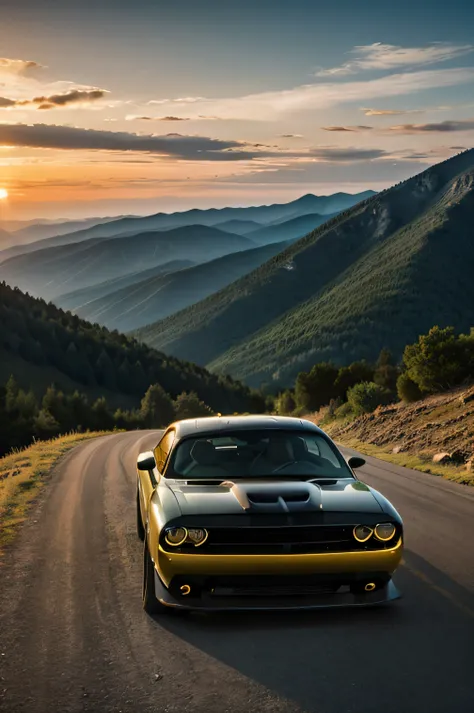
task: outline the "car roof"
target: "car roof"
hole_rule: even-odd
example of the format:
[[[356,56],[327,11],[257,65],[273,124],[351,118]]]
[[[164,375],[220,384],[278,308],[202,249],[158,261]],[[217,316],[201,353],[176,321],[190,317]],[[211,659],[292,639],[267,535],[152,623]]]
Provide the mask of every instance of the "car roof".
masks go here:
[[[214,434],[238,430],[264,430],[268,429],[308,431],[319,433],[324,433],[315,424],[307,420],[298,418],[267,415],[251,415],[247,416],[221,416],[182,420],[176,422],[170,426],[176,430],[176,434],[178,439],[201,434]]]

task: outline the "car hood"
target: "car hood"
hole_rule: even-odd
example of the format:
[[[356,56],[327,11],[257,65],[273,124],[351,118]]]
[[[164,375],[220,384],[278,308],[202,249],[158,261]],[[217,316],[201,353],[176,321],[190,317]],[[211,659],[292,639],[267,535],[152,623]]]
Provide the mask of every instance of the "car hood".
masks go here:
[[[220,484],[192,484],[182,481],[168,481],[166,485],[172,492],[183,516],[204,514],[213,515],[235,515],[239,513],[255,514],[262,513],[320,512],[350,512],[379,513],[384,511],[373,490],[365,484],[352,479],[344,479],[317,484],[301,481],[264,480],[260,481],[253,479],[230,481]]]

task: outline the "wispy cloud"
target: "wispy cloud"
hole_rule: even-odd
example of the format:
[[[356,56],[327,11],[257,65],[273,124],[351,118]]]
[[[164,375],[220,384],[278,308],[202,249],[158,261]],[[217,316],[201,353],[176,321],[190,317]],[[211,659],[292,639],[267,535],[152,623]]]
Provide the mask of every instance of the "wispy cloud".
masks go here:
[[[402,134],[411,134],[437,132],[444,133],[468,131],[474,130],[474,119],[469,119],[467,120],[448,120],[436,123],[414,124],[407,124],[394,126],[390,127],[390,131]]]
[[[156,117],[152,116],[142,115],[132,115],[134,114],[125,116],[127,121],[147,121],[151,122],[156,121],[166,121],[170,122],[189,121],[189,117],[165,116]]]
[[[424,112],[424,110],[408,110],[388,109],[362,108],[361,111],[363,111],[366,116],[394,116],[410,114],[419,114]]]
[[[195,116],[177,116],[173,115],[159,116],[129,114],[124,118],[128,121],[144,121],[153,122],[153,121],[164,122],[196,121],[208,120],[206,121],[215,121],[220,119],[216,116],[199,115]]]
[[[288,133],[290,134],[281,134],[277,137],[281,138],[298,139],[304,138],[302,134],[294,134]]]
[[[117,132],[87,129],[64,126],[40,124],[29,125],[23,124],[0,124],[0,144],[6,146],[66,150],[82,150],[122,152],[143,152],[157,155],[168,156],[195,161],[230,161],[249,160],[262,156],[259,152],[247,149],[244,143],[231,140],[223,140],[197,136],[185,136],[178,134],[169,134],[164,136],[150,135],[142,135],[126,132]]]
[[[352,162],[365,161],[383,158],[389,155],[384,149],[378,148],[360,148],[320,147],[310,149],[308,156],[326,162]]]
[[[338,66],[317,71],[315,76],[324,77],[334,77],[352,74],[365,70],[390,70],[405,67],[413,67],[447,61],[468,54],[474,50],[474,46],[470,44],[461,45],[444,42],[438,42],[419,47],[404,47],[381,43],[376,43],[354,47],[350,54],[355,54],[354,58]]]
[[[360,125],[355,126],[333,126],[321,127],[323,131],[334,132],[353,132],[368,131],[374,128],[370,126]]]
[[[289,89],[234,97],[199,100],[194,103],[194,108],[201,113],[211,113],[223,119],[262,121],[274,121],[289,115],[327,108],[334,105],[378,99],[382,97],[402,96],[421,92],[428,89],[459,85],[474,81],[474,67],[431,69],[401,73],[366,81],[322,82],[304,85]],[[173,114],[179,116],[180,114],[175,107]]]
[[[184,97],[173,99],[168,99],[152,100],[148,101],[148,105],[160,105],[169,103],[180,104],[191,104],[204,101],[206,100],[205,97],[195,96],[197,97]]]

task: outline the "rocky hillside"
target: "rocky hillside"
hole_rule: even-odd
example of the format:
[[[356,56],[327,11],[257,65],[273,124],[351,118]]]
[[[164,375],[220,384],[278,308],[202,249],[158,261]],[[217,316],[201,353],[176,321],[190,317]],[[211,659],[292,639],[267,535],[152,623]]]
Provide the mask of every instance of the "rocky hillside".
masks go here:
[[[323,426],[335,440],[341,443],[351,443],[355,439],[362,443],[377,446],[387,453],[413,455],[425,462],[429,471],[429,464],[436,464],[458,466],[461,472],[465,472],[465,482],[474,482],[474,386],[428,397],[421,401],[406,405],[401,403],[379,408],[373,413],[362,416],[348,424],[342,425],[335,420]]]

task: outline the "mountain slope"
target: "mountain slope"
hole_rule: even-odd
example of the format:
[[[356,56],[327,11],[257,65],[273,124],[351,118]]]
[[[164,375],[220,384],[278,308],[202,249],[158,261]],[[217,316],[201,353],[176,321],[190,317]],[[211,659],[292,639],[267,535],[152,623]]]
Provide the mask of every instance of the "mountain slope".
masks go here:
[[[123,277],[105,281],[93,286],[76,290],[59,296],[55,298],[55,303],[62,309],[81,312],[81,309],[90,303],[105,297],[110,294],[139,283],[150,278],[164,275],[191,267],[196,263],[188,260],[174,260],[145,270],[128,274]]]
[[[53,299],[61,294],[136,272],[177,259],[186,259],[196,262],[204,262],[229,253],[247,249],[254,245],[247,237],[234,235],[211,227],[194,225],[169,231],[144,233],[130,237],[105,240],[95,239],[42,250],[11,258],[0,265],[0,279],[45,299]]]
[[[235,219],[233,220],[228,220],[223,222],[215,223],[214,226],[222,230],[236,234],[242,235],[246,235],[249,233],[262,227],[258,222],[249,220],[242,220]]]
[[[54,382],[68,390],[78,389],[99,396],[115,397],[115,402],[122,406],[139,402],[150,383],[160,383],[169,394],[175,397],[184,390],[197,392],[200,398],[217,410],[228,412],[252,410],[254,398],[247,388],[228,378],[222,379],[193,364],[186,363],[160,353],[120,334],[86,322],[49,304],[0,283],[0,385],[4,384],[12,372],[23,387],[44,390],[45,385]]]
[[[229,284],[243,275],[251,271],[279,252],[286,246],[283,242],[238,252],[192,267],[149,278],[110,293],[99,299],[95,299],[74,310],[82,318],[122,331],[130,331],[172,314],[204,298]],[[62,300],[57,300],[62,307]]]
[[[213,209],[195,209],[169,214],[163,213],[142,217],[126,217],[69,234],[69,242],[76,242],[91,238],[114,237],[138,234],[146,231],[163,230],[192,225],[201,225],[216,226],[221,223],[231,220],[250,220],[259,223],[268,224],[273,221],[286,220],[302,215],[312,213],[328,214],[341,211],[354,205],[367,197],[374,195],[373,190],[357,194],[338,193],[333,196],[317,196],[310,194],[289,203],[265,206]]]
[[[176,355],[185,356],[219,371],[224,368],[252,383],[271,380],[288,384],[298,371],[324,359],[332,359],[340,363],[363,357],[374,359],[382,347],[389,347],[398,357],[404,345],[435,324],[451,324],[458,329],[467,329],[474,320],[474,243],[472,237],[474,214],[474,150],[469,150],[354,207],[320,227],[250,274],[202,302],[163,321],[139,331],[139,338]]]
[[[334,217],[334,214],[330,215],[308,214],[279,223],[263,227],[257,230],[247,233],[247,237],[257,244],[266,244],[279,241],[285,241],[297,239],[306,235],[320,225]]]
[[[14,235],[23,242],[27,242],[36,241],[51,237],[63,235],[75,231],[86,229],[93,226],[117,220],[117,217],[93,217],[89,218],[76,220],[71,220],[31,223],[14,231]]]

